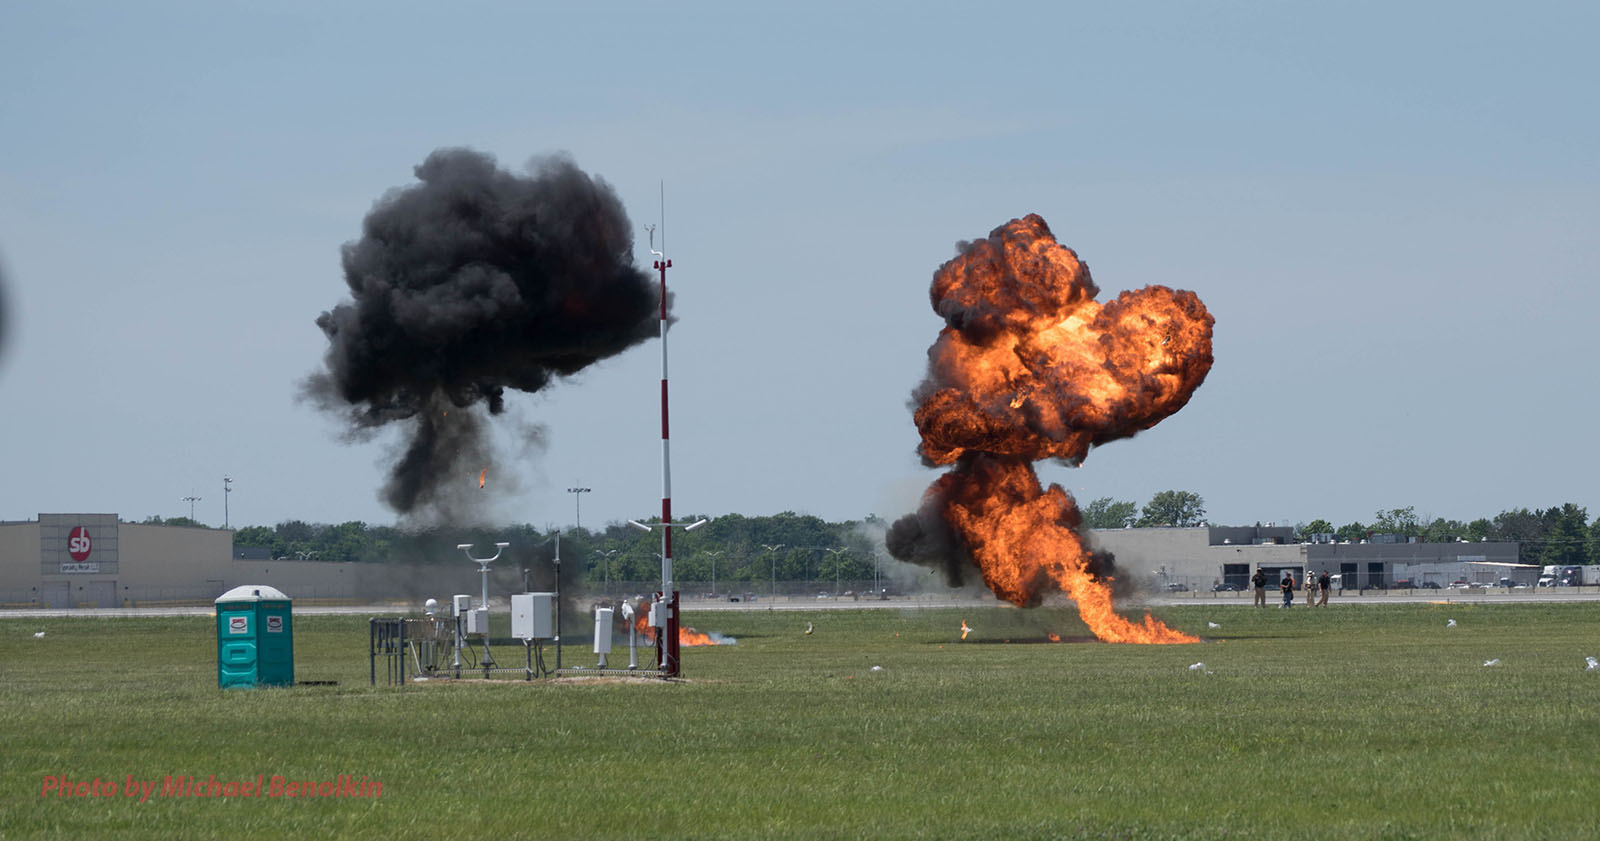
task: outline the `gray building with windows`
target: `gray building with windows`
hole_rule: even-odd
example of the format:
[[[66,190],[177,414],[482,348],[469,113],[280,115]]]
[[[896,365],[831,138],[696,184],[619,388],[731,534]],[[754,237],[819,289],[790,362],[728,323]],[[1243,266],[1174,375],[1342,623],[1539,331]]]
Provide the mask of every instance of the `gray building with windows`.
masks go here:
[[[1490,585],[1506,577],[1531,586],[1537,579],[1538,568],[1518,564],[1518,543],[1512,542],[1411,543],[1381,534],[1362,542],[1295,542],[1293,528],[1276,526],[1229,527],[1205,526],[1188,528],[1138,528],[1093,530],[1092,543],[1114,554],[1119,571],[1146,591],[1208,591],[1224,584],[1246,589],[1256,569],[1266,570],[1273,589],[1286,571],[1300,583],[1306,574],[1337,576],[1342,589],[1360,590],[1415,586],[1445,586],[1460,581]]]

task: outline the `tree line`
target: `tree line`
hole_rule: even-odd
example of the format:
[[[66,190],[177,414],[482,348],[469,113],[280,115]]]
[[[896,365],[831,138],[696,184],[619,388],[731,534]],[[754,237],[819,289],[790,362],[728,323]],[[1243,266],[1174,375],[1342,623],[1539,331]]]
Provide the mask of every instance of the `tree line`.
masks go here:
[[[542,530],[526,524],[501,527],[450,527],[410,529],[361,523],[318,524],[293,519],[272,527],[248,526],[234,530],[235,557],[244,547],[262,547],[272,559],[411,564],[466,564],[466,559],[458,544],[475,543],[474,554],[486,556],[497,542],[509,542],[498,564],[544,570],[554,563],[558,531],[564,580],[575,571],[589,581],[659,581],[661,570],[662,535],[659,527],[644,531],[625,523],[612,523],[599,530],[569,528]],[[769,516],[721,515],[692,531],[673,529],[674,577],[681,582],[746,582],[809,580],[826,583],[873,580],[885,524],[873,516],[861,521],[828,522],[814,516],[787,512]],[[202,526],[191,519],[150,517],[144,523],[175,526]],[[658,517],[639,522],[658,526]],[[679,521],[693,523],[697,515]]]
[[[874,578],[886,523],[873,516],[859,521],[828,522],[814,516],[785,512],[769,516],[721,515],[695,531],[673,530],[675,577],[681,581],[858,581]],[[330,561],[420,564],[465,562],[457,544],[474,543],[486,552],[494,542],[509,542],[506,562],[538,566],[553,561],[557,530],[541,530],[526,524],[503,527],[410,529],[361,523],[317,524],[292,519],[272,527],[248,526],[235,530],[234,547],[264,547],[271,558]],[[1336,526],[1324,518],[1294,525],[1295,540],[1307,541],[1329,534],[1332,540],[1357,542],[1382,533],[1425,542],[1490,541],[1518,542],[1522,562],[1560,565],[1600,564],[1600,517],[1590,520],[1585,507],[1569,503],[1546,509],[1516,509],[1469,521],[1420,517],[1413,506],[1376,511],[1373,520]],[[561,558],[591,580],[646,581],[660,577],[661,530],[645,532],[624,523],[612,523],[601,529],[563,529],[561,533]],[[1107,497],[1093,500],[1081,508],[1084,524],[1092,528],[1191,527],[1205,523],[1204,497],[1192,491],[1168,490],[1156,493],[1145,505]],[[146,524],[202,527],[190,518],[149,517]]]

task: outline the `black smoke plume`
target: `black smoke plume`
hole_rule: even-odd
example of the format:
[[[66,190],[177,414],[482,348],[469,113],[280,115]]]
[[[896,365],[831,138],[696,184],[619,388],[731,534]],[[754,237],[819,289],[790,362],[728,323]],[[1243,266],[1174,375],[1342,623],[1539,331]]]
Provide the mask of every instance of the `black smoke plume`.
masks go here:
[[[531,393],[658,334],[659,291],[633,259],[633,230],[621,201],[606,182],[583,172],[564,156],[534,160],[525,176],[501,170],[491,156],[466,149],[440,149],[413,170],[419,183],[390,191],[375,203],[363,222],[362,238],[342,246],[343,275],[352,297],[315,320],[330,342],[324,369],[306,378],[302,393],[322,408],[343,415],[358,439],[390,424],[401,424],[407,437],[380,497],[401,515],[438,508],[446,503],[446,489],[467,485],[487,462],[489,446],[482,411],[494,416],[504,411],[506,388]]]

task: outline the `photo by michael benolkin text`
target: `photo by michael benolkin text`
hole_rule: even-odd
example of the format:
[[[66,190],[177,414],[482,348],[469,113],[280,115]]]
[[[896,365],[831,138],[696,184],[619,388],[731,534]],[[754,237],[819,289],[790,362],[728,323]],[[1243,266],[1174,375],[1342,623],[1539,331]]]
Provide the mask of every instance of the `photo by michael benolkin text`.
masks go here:
[[[261,774],[252,779],[218,779],[214,773],[202,779],[196,776],[165,776],[159,779],[136,777],[129,773],[123,780],[95,778],[84,780],[61,775],[48,775],[43,778],[40,789],[40,798],[124,798],[142,803],[154,798],[266,798],[289,799],[315,798],[326,799],[369,799],[382,797],[383,782],[341,773],[332,779],[304,779]]]

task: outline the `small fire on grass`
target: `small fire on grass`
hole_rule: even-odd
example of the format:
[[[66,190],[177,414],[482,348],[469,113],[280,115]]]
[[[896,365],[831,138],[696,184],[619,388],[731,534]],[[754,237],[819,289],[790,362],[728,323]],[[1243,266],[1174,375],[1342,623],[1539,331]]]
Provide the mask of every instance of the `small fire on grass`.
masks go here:
[[[736,644],[738,639],[715,632],[701,632],[691,627],[679,625],[679,643],[680,647],[697,646],[724,645]],[[648,623],[647,611],[641,611],[634,621],[634,628],[648,644],[654,644],[656,637],[655,628]]]

